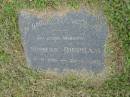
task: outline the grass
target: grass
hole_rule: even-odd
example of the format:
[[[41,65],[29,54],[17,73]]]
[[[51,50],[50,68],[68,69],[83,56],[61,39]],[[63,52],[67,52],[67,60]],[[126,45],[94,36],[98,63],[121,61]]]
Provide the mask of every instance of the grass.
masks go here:
[[[130,41],[130,1],[128,0],[64,0],[65,2],[61,0],[31,0],[33,1],[25,0],[0,0],[0,97],[130,97]],[[42,72],[34,71],[26,67],[24,55],[21,43],[20,36],[18,28],[17,16],[18,16],[17,12],[21,9],[34,9],[41,10],[47,7],[56,8],[60,5],[65,3],[68,7],[73,8],[79,8],[82,3],[86,6],[90,5],[92,9],[97,9],[101,7],[102,8],[107,19],[111,27],[111,29],[115,36],[118,41],[115,46],[115,47],[119,47],[122,49],[116,48],[114,49],[114,53],[116,56],[115,60],[120,60],[119,56],[123,51],[124,60],[125,60],[121,71],[119,73],[118,69],[114,75],[113,75],[100,86],[97,87],[89,86],[86,80],[81,79],[77,76],[71,75],[64,77],[59,77],[54,75],[50,75],[44,72]],[[118,65],[120,66],[120,61],[117,61]],[[99,6],[100,3],[103,6]]]

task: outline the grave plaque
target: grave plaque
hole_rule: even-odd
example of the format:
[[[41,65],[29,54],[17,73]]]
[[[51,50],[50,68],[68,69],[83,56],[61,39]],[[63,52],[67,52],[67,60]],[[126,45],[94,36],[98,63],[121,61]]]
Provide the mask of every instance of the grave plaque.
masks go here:
[[[48,16],[44,16],[40,17],[39,15],[35,15],[26,11],[21,11],[19,15],[19,28],[21,33],[23,45],[26,56],[27,61],[34,69],[39,68],[45,70],[52,70],[60,72],[72,70],[76,71],[80,71],[84,70],[94,72],[100,72],[104,69],[105,65],[104,60],[105,56],[104,51],[104,47],[108,30],[107,25],[105,19],[101,13],[94,15],[89,12],[85,10],[82,10],[78,11],[70,11],[65,14],[61,16],[57,15],[56,13],[52,15]]]

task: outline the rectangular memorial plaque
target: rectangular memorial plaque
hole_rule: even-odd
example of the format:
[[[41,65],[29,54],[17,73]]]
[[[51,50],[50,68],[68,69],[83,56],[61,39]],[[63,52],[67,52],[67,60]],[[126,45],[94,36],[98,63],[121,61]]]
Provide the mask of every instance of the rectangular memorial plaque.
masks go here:
[[[99,72],[103,70],[105,64],[104,63],[104,46],[107,34],[107,30],[108,31],[106,22],[102,14],[93,15],[90,13],[84,10],[79,10],[81,11],[71,11],[62,16],[55,14],[51,16],[46,19],[46,17],[40,17],[36,15],[34,15],[26,11],[21,11],[19,15],[19,26],[22,37],[24,49],[26,54],[27,62],[34,68],[40,68],[46,70],[50,69],[51,70],[57,70],[58,72],[62,72],[66,70],[72,70],[79,71],[83,70],[95,72]]]

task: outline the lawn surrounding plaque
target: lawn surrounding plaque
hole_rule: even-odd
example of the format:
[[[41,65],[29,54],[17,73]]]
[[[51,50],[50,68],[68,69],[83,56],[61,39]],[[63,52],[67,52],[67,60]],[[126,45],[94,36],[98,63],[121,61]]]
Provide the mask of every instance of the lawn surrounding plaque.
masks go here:
[[[83,9],[82,9],[78,11],[69,11],[65,14],[61,16],[55,13],[54,14],[49,16],[47,15],[40,17],[39,15],[35,15],[26,11],[21,11],[19,15],[19,26],[22,38],[24,50],[25,50],[26,57],[28,64],[34,68],[39,68],[45,70],[49,70],[61,72],[66,71],[72,70],[76,71],[80,71],[84,70],[88,72],[90,71],[93,72],[100,72],[104,69],[105,65],[104,59],[105,61],[104,47],[107,35],[108,30],[107,25],[105,19],[101,13],[94,15],[93,15],[89,12]]]

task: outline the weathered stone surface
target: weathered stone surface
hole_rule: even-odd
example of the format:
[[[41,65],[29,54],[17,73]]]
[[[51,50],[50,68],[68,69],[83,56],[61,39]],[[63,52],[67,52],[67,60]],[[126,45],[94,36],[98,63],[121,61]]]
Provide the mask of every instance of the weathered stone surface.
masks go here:
[[[86,70],[84,71],[100,72],[103,70],[105,65],[104,60],[104,47],[107,35],[108,30],[106,22],[102,14],[93,15],[88,12],[84,10],[79,10],[81,11],[71,11],[66,13],[65,15],[61,16],[55,14],[46,19],[46,17],[40,17],[36,15],[34,15],[26,11],[22,11],[19,15],[19,26],[22,38],[24,48],[28,64],[29,64],[34,68],[38,68],[46,70],[57,70],[58,72],[62,72],[66,70],[72,70],[79,71]]]

